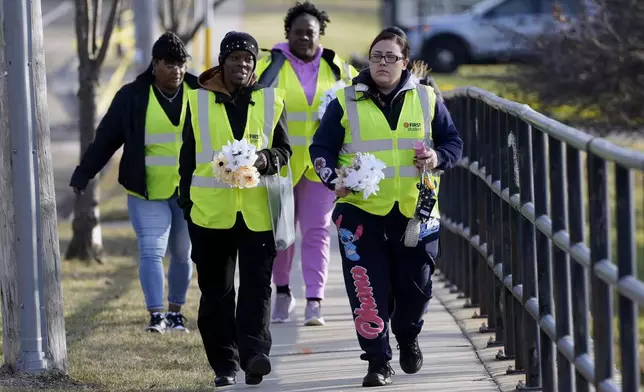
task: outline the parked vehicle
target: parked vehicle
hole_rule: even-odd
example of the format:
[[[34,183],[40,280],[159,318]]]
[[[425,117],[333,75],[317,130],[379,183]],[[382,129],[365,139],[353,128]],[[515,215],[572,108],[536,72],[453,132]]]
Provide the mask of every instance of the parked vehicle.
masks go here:
[[[577,16],[583,9],[582,3],[588,0],[482,0],[461,13],[436,15],[430,12],[422,13],[417,12],[430,9],[426,4],[424,9],[418,0],[395,0],[389,4],[396,11],[393,23],[403,29],[407,34],[411,45],[413,58],[423,60],[429,64],[433,72],[450,73],[456,71],[461,64],[503,62],[529,59],[531,54],[529,42],[538,36],[557,27],[553,17],[553,5],[558,4],[566,15]]]

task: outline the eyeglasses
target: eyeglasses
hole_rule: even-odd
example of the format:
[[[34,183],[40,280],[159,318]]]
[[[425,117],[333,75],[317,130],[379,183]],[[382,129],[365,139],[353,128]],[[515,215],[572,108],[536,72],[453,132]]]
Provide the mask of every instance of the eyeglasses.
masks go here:
[[[386,63],[391,64],[395,63],[403,59],[404,59],[404,57],[391,54],[382,55],[380,54],[370,54],[369,59],[370,62],[375,63],[380,63],[383,58],[384,58]]]
[[[185,69],[186,68],[186,64],[185,63],[179,64],[170,64],[163,62],[160,63],[169,71],[174,71],[175,69],[180,71]]]

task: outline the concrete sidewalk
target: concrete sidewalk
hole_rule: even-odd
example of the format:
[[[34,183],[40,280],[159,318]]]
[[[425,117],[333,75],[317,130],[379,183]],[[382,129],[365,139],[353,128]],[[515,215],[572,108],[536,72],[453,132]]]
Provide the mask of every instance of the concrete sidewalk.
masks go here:
[[[292,273],[292,287],[297,303],[295,320],[287,324],[272,324],[273,346],[271,354],[273,371],[260,386],[261,391],[337,391],[362,390],[361,383],[367,369],[367,362],[359,360],[361,351],[358,345],[350,308],[343,282],[341,262],[334,230],[329,280],[323,305],[324,315],[327,324],[323,327],[301,327],[305,303],[299,258],[297,254]],[[392,366],[396,373],[393,377],[393,384],[383,389],[389,391],[500,391],[479,360],[472,346],[455,321],[435,297],[425,317],[425,325],[420,338],[420,343],[424,356],[424,368],[416,375],[407,375],[399,368],[395,337],[390,337],[394,355]],[[240,384],[225,390],[259,390],[243,384],[243,374],[240,374]],[[449,292],[436,282],[435,296],[443,295]]]

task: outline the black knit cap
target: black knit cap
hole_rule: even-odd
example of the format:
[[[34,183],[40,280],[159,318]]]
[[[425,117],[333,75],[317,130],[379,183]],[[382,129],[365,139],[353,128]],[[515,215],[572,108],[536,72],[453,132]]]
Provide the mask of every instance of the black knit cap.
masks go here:
[[[255,61],[256,62],[259,50],[257,40],[249,34],[244,32],[230,31],[225,36],[221,42],[220,46],[219,63],[221,66],[227,57],[233,52],[239,50],[243,50],[252,54]]]

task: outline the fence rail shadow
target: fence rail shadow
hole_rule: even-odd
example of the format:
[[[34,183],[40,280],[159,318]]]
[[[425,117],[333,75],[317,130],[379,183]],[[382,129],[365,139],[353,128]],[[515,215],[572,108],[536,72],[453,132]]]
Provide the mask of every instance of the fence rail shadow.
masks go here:
[[[474,316],[487,319],[479,332],[495,334],[487,346],[500,346],[497,360],[515,360],[512,372],[525,373],[526,378],[516,389],[552,391],[589,391],[592,384],[598,391],[637,391],[640,385],[638,307],[644,304],[644,284],[637,276],[636,207],[644,211],[642,180],[644,153],[621,147],[562,124],[532,110],[528,106],[505,100],[478,88],[468,87],[443,93],[444,98],[464,141],[464,153],[458,167],[442,179],[439,200],[442,214],[444,254],[437,266],[453,290],[469,300],[465,306],[481,308]],[[615,341],[615,318],[619,340]]]

